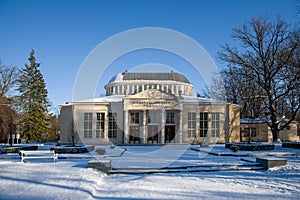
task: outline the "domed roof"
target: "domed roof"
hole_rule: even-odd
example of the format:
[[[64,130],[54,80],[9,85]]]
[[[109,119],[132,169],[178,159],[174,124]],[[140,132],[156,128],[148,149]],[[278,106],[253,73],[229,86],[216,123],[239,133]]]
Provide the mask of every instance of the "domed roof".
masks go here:
[[[109,82],[109,83],[116,82],[124,81],[139,80],[144,80],[163,81],[176,81],[190,84],[189,80],[183,75],[172,71],[170,72],[165,73],[151,72],[129,72],[125,71],[127,72],[120,73],[114,76]]]

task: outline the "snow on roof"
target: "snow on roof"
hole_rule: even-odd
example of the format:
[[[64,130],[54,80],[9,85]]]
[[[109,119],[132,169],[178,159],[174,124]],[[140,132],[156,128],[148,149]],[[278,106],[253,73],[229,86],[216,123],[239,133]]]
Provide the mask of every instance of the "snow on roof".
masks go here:
[[[265,117],[263,118],[253,118],[255,119],[247,118],[240,118],[240,123],[243,124],[259,123],[266,123],[268,120],[270,123],[270,119]],[[285,118],[283,119],[277,119],[281,122],[287,123],[290,120]],[[296,121],[292,121],[292,123],[298,122]]]
[[[206,98],[202,98],[194,96],[181,96],[184,98],[183,102],[190,103],[197,102],[202,103],[206,102],[204,103],[227,103],[224,101],[217,100]]]
[[[124,95],[114,95],[110,96],[106,96],[95,98],[83,100],[72,102],[67,102],[61,106],[65,106],[72,105],[72,103],[119,103],[123,102]],[[207,98],[202,98],[194,96],[182,96],[183,98],[183,102],[186,103],[227,103],[224,101],[220,101]]]
[[[72,105],[72,103],[118,103],[123,101],[123,97],[125,96],[122,95],[115,95],[111,96],[107,96],[95,98],[83,100],[72,102],[67,102],[61,106],[65,106]]]
[[[249,118],[240,118],[240,123],[244,124],[253,123],[264,123],[268,121],[268,119],[266,118],[257,118],[253,119]]]

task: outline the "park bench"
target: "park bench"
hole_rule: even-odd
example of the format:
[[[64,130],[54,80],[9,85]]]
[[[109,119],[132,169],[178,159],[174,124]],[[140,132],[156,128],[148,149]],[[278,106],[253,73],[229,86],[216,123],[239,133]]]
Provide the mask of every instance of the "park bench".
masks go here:
[[[58,161],[58,154],[55,153],[55,151],[49,150],[43,150],[31,151],[21,150],[20,153],[21,157],[21,161],[24,162],[25,160],[32,159],[54,159],[54,162]]]

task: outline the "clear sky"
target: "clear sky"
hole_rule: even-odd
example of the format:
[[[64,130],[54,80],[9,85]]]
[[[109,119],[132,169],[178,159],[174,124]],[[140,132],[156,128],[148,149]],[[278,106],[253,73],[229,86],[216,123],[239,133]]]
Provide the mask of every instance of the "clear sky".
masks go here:
[[[241,25],[253,17],[263,14],[274,18],[279,14],[291,24],[300,23],[299,16],[295,10],[295,6],[300,4],[295,0],[184,0],[180,1],[172,0],[63,0],[0,0],[0,60],[6,65],[12,65],[23,67],[27,60],[31,49],[35,49],[37,61],[41,63],[41,70],[44,76],[49,94],[49,100],[56,106],[72,99],[73,85],[82,62],[98,44],[115,34],[131,29],[145,27],[161,27],[178,31],[192,38],[202,45],[215,62],[218,68],[222,68],[224,64],[218,62],[216,58],[217,53],[220,49],[220,45],[227,43],[232,44],[231,29]],[[113,75],[126,69],[130,70],[146,63],[159,63],[170,67],[174,70],[185,74],[195,86],[194,92],[201,92],[203,86],[197,82],[197,78],[186,62],[169,53],[161,51],[148,49],[144,51],[131,52],[112,63],[100,81],[96,97],[104,93],[103,86]]]

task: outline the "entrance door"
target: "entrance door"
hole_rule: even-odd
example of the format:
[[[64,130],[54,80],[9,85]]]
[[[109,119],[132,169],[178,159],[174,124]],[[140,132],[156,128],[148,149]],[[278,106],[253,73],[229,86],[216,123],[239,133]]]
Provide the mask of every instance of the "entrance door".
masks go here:
[[[130,131],[129,143],[135,143],[133,144],[137,143],[140,143],[140,136],[139,132],[140,132],[139,126],[130,126],[129,132]]]
[[[174,141],[175,135],[175,125],[168,125],[166,126],[165,127],[165,143],[171,143],[172,141],[173,139]]]
[[[158,125],[148,125],[148,139],[147,143],[150,144],[158,143]]]

